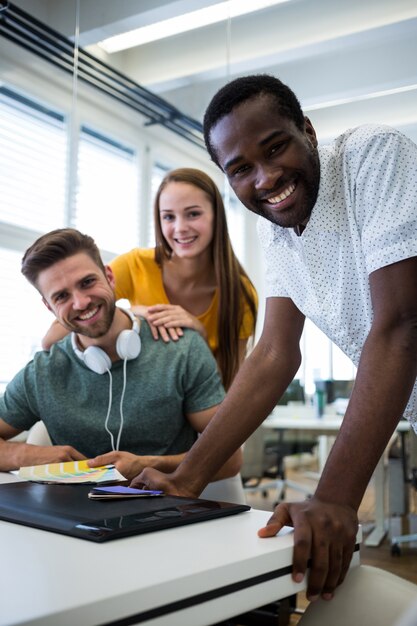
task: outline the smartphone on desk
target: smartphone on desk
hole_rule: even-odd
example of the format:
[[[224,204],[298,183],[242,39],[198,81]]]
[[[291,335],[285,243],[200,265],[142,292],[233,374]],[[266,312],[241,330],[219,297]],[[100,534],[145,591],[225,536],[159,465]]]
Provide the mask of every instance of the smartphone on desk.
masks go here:
[[[109,486],[105,487],[94,487],[88,494],[89,499],[111,499],[130,498],[147,497],[162,496],[164,495],[163,491],[138,489],[124,486]]]

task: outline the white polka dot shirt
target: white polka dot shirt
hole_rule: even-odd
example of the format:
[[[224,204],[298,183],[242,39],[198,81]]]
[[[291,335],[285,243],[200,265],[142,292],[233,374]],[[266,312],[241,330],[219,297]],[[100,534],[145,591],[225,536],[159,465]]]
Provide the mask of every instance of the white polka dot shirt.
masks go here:
[[[282,228],[260,217],[258,223],[258,233],[266,257],[266,297],[290,297],[302,313],[311,320],[358,365],[362,349],[370,329],[373,316],[368,275],[377,269],[417,255],[417,146],[396,130],[383,126],[366,125],[347,131],[331,144],[319,148],[321,170],[319,193],[309,221],[302,235],[297,237],[293,229]],[[405,415],[412,423],[417,433],[417,387],[415,384]]]

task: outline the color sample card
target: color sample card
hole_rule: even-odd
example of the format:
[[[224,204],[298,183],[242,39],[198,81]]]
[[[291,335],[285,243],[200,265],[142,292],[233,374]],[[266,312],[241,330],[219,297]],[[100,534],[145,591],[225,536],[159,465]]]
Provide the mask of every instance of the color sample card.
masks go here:
[[[28,480],[37,482],[60,483],[66,483],[70,484],[77,483],[90,483],[94,484],[115,482],[128,480],[112,465],[108,465],[91,468],[87,465],[87,460],[75,461],[23,467],[19,470],[18,477]]]

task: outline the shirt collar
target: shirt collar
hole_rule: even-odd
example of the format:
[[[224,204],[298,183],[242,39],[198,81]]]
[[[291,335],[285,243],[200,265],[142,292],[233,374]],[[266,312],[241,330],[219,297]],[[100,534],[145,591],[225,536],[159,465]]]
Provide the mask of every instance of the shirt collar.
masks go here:
[[[340,222],[338,212],[334,210],[335,206],[336,182],[336,170],[335,155],[331,145],[327,145],[318,147],[318,151],[320,162],[320,179],[318,195],[309,220],[301,236],[298,236],[293,229],[280,229],[287,230],[291,239],[306,240],[312,233],[338,233],[340,229]]]

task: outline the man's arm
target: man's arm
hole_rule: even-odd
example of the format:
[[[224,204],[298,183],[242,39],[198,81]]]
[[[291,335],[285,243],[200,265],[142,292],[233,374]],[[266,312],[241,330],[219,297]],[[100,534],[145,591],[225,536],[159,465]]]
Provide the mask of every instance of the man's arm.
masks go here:
[[[225,399],[202,435],[189,452],[177,471],[169,477],[158,474],[150,469],[145,470],[140,477],[146,484],[161,484],[166,492],[194,496],[199,495],[218,470],[269,414],[297,372],[301,361],[299,343],[304,323],[304,317],[289,298],[268,298],[263,333],[256,347],[242,365]]]
[[[9,471],[18,469],[23,466],[27,466],[50,463],[85,459],[86,457],[70,446],[38,446],[21,442],[10,442],[6,441],[22,432],[22,431],[9,425],[0,418],[0,471]]]
[[[242,449],[239,447],[226,461],[210,480],[211,482],[235,476],[240,471],[243,458],[242,453]],[[216,413],[220,405],[216,405],[206,410],[190,414],[187,417],[191,424],[198,433],[202,433],[208,425]]]
[[[343,581],[351,559],[357,526],[357,509],[373,471],[408,401],[417,374],[417,260],[413,258],[380,269],[371,274],[370,283],[374,317],[372,327],[362,352],[355,385],[346,415],[314,497],[303,503],[282,503],[277,507],[266,528],[260,530],[260,537],[274,536],[284,525],[294,525],[293,579],[300,582],[305,574],[308,560],[312,559],[307,593],[311,600],[322,594],[325,599],[331,598],[335,587]],[[171,478],[152,477],[152,470],[145,470],[142,475],[143,484],[173,492],[193,495],[200,489],[205,478],[206,448],[202,446],[203,440],[207,443],[211,434],[211,443],[224,452],[237,440],[238,427],[233,427],[233,419],[239,419],[239,392],[241,392],[241,410],[245,417],[240,433],[245,437],[250,434],[248,412],[248,406],[263,419],[266,399],[259,398],[259,389],[265,390],[265,398],[272,398],[270,384],[276,373],[276,384],[281,395],[283,390],[279,382],[279,359],[271,360],[265,338],[270,337],[275,328],[271,319],[275,307],[268,306],[263,339],[242,367],[241,372],[212,424]],[[210,471],[216,464],[212,454],[210,461]],[[292,325],[287,321],[287,331]],[[221,427],[228,424],[227,431]]]
[[[343,541],[343,520],[353,519],[374,469],[403,413],[415,382],[417,373],[417,258],[411,258],[375,271],[370,276],[370,283],[374,317],[371,329],[363,349],[351,398],[340,430],[313,498],[306,503],[292,504],[284,503],[277,508],[267,527],[260,532],[262,536],[274,535],[284,524],[293,523],[295,527],[294,576],[304,574],[310,554],[317,566],[312,568],[309,580],[308,594],[311,600],[321,593],[327,599],[331,597],[335,587],[342,582],[348,568],[354,544],[353,528]]]

